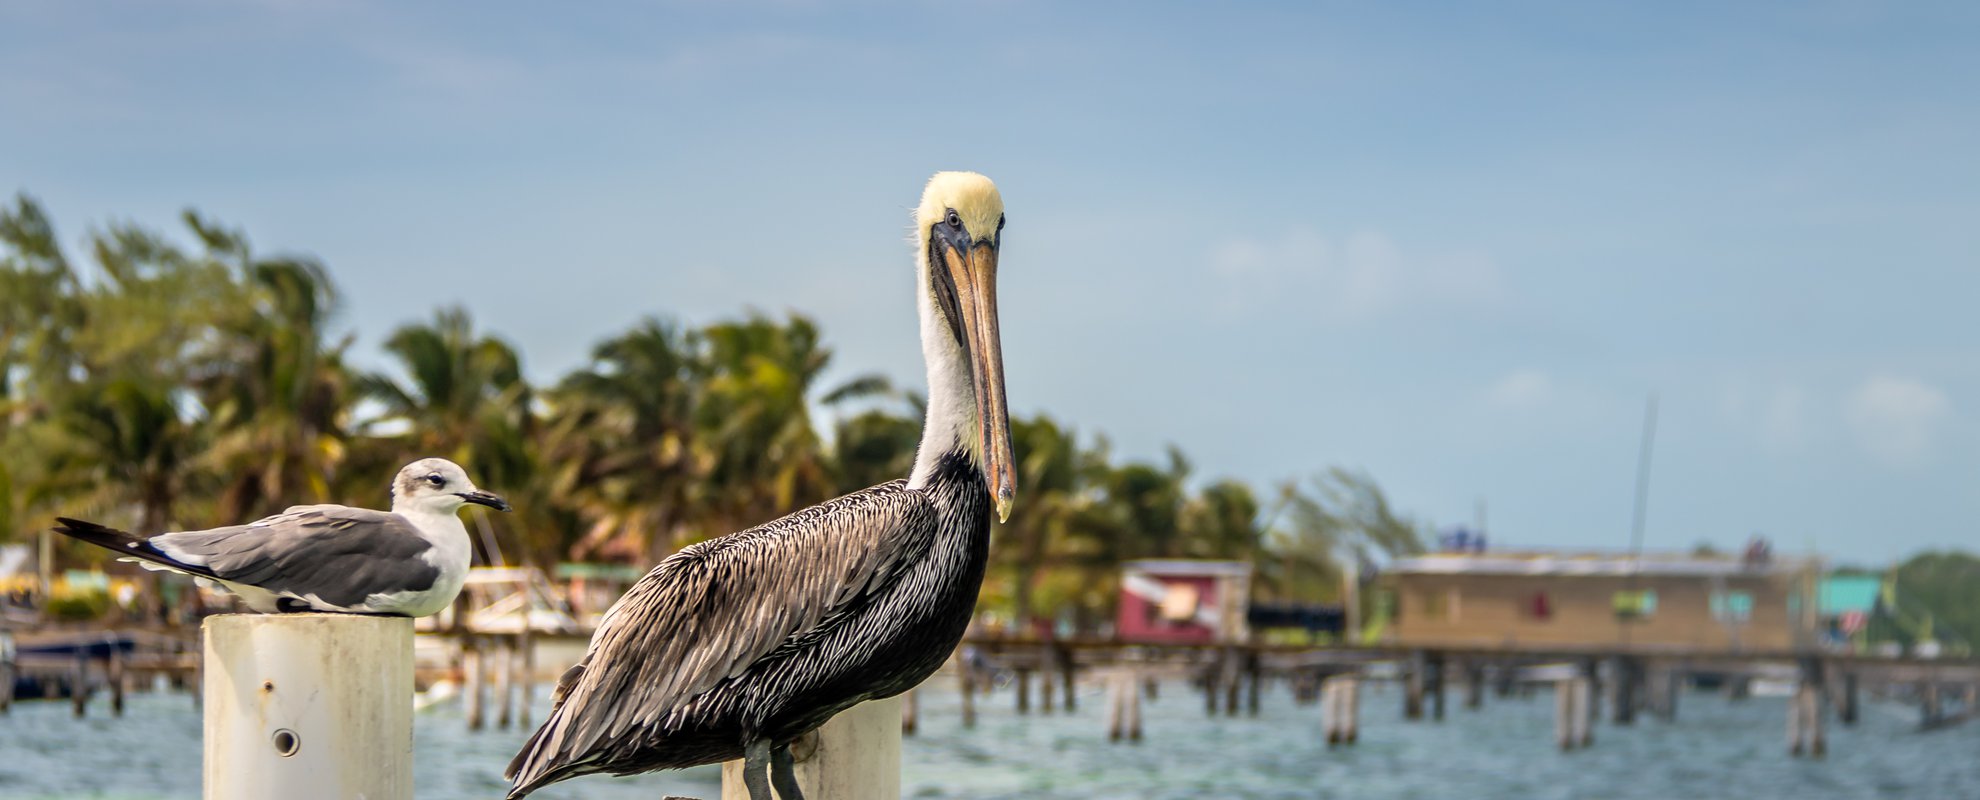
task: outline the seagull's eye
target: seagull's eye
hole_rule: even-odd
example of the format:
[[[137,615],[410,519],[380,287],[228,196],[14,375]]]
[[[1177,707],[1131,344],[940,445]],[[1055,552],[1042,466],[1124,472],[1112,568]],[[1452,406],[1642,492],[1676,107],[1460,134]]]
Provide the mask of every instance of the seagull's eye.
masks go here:
[[[947,223],[953,228],[958,230],[962,229],[963,224],[959,216],[955,211],[951,210],[947,216]]]
[[[427,476],[426,480],[433,486],[439,487],[444,485],[446,481],[443,477],[437,474]]]

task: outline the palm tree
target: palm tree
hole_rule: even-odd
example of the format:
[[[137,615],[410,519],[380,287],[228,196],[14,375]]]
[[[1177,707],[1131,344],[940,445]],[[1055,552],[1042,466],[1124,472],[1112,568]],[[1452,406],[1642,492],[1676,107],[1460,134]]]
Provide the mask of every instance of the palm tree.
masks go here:
[[[207,246],[207,259],[230,265],[239,277],[239,300],[226,316],[216,321],[216,335],[200,360],[193,380],[216,432],[204,458],[211,471],[224,477],[215,516],[230,520],[256,518],[297,502],[328,502],[333,496],[333,481],[346,449],[350,408],[356,397],[352,376],[342,363],[351,338],[327,344],[328,324],[339,298],[323,266],[309,259],[255,259],[243,235],[220,228],[187,211],[186,221]]]
[[[1019,483],[1025,494],[1025,501],[1017,506],[1011,519],[1001,528],[995,555],[1008,583],[1014,624],[1021,631],[1033,630],[1034,594],[1051,561],[1053,543],[1063,540],[1078,504],[1084,477],[1076,434],[1043,415],[1012,420],[1012,438]]]
[[[1261,507],[1251,488],[1240,481],[1224,479],[1203,487],[1185,506],[1183,520],[1184,536],[1188,553],[1193,557],[1237,560],[1251,562],[1259,551],[1263,534],[1259,518]]]
[[[81,317],[75,276],[60,247],[53,226],[33,199],[21,194],[11,208],[0,209],[0,244],[7,248],[0,255],[0,542],[14,536],[30,504],[29,493],[43,467],[33,450],[24,446],[22,428],[47,414],[47,392],[72,379],[73,348],[69,340]]]
[[[1280,599],[1313,602],[1336,599],[1344,575],[1376,560],[1414,554],[1423,550],[1420,524],[1396,512],[1377,484],[1368,475],[1336,467],[1311,478],[1304,489],[1298,482],[1288,482],[1281,488],[1281,523],[1268,533],[1272,557],[1261,564],[1262,577]]]
[[[699,357],[700,336],[668,321],[650,317],[625,333],[595,346],[591,364],[565,377],[551,395],[552,421],[545,435],[551,485],[556,496],[568,498],[584,521],[584,536],[563,549],[578,557],[656,561],[677,547],[696,483],[709,464],[698,451],[694,414],[704,370]]]
[[[533,395],[522,375],[518,353],[500,338],[477,333],[467,312],[456,307],[439,310],[430,324],[409,324],[396,329],[383,345],[406,376],[403,384],[383,374],[368,374],[356,379],[360,393],[382,406],[382,412],[360,426],[376,437],[374,446],[362,458],[364,487],[376,487],[377,475],[387,475],[413,456],[441,455],[464,465],[480,485],[501,488],[519,510],[499,522],[478,516],[486,550],[491,529],[510,528],[518,541],[553,521],[535,480],[538,469],[531,444],[537,422],[531,406]],[[488,564],[500,560],[498,552],[484,552]]]
[[[708,372],[697,414],[697,427],[712,459],[705,481],[708,494],[699,499],[715,514],[701,531],[705,536],[768,520],[791,509],[825,499],[833,487],[823,449],[811,423],[809,399],[813,385],[830,360],[830,351],[823,346],[815,323],[794,313],[781,324],[757,312],[740,321],[716,323],[703,329]]]

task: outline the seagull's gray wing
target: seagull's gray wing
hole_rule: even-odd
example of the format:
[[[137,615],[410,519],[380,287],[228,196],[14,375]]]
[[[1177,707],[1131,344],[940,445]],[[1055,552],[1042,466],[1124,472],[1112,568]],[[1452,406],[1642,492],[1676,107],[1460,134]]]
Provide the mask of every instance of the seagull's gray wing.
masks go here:
[[[845,496],[739,533],[691,545],[664,560],[632,587],[604,616],[582,661],[559,680],[552,714],[507,770],[518,786],[534,784],[553,771],[589,759],[597,746],[648,736],[675,710],[783,648],[831,630],[857,598],[885,589],[925,553],[937,515],[927,497],[897,481]]]
[[[176,560],[205,568],[221,580],[260,588],[279,595],[356,610],[373,594],[431,589],[441,571],[421,556],[433,547],[407,519],[399,514],[337,505],[293,506],[284,512],[245,525],[160,535],[149,540],[153,547]]]

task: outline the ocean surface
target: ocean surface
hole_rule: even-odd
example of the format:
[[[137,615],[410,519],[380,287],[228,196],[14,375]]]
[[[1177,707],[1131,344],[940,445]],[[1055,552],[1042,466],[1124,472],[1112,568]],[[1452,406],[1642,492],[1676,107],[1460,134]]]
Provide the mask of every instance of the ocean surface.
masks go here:
[[[1551,695],[1544,690],[1526,699],[1489,699],[1481,711],[1452,707],[1445,722],[1404,723],[1395,688],[1364,687],[1360,744],[1329,751],[1321,738],[1319,707],[1296,705],[1283,689],[1267,693],[1260,717],[1206,718],[1200,698],[1179,684],[1167,684],[1157,701],[1144,705],[1145,741],[1111,745],[1104,737],[1104,696],[1090,689],[1075,714],[1017,716],[1008,689],[979,701],[979,723],[971,732],[960,729],[957,695],[943,687],[922,690],[920,733],[904,745],[904,797],[956,799],[1163,800],[1337,798],[1596,799],[1857,800],[1861,798],[1980,799],[1980,723],[1927,734],[1916,732],[1916,709],[1867,700],[1857,727],[1828,723],[1830,755],[1823,761],[1790,758],[1785,751],[1785,698],[1756,697],[1735,704],[1707,692],[1684,695],[1676,724],[1641,718],[1632,727],[1598,726],[1593,748],[1564,755],[1553,748]],[[189,800],[200,796],[200,717],[187,695],[133,694],[125,718],[113,719],[102,701],[76,721],[65,702],[29,702],[0,717],[0,798],[96,798]],[[425,710],[416,718],[416,788],[421,800],[496,800],[506,787],[498,773],[527,734],[518,730],[468,733],[457,706]],[[557,784],[531,796],[545,800],[656,800],[670,793],[716,800],[720,771],[710,768],[627,778],[588,777]]]

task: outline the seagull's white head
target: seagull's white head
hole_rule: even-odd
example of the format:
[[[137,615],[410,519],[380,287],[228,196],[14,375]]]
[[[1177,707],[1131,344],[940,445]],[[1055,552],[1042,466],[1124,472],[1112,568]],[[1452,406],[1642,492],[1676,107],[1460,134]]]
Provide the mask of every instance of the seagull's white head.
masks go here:
[[[502,511],[510,511],[510,505],[499,496],[479,490],[468,477],[462,467],[444,458],[426,458],[411,463],[400,470],[392,485],[392,507],[394,511],[416,510],[436,514],[453,514],[465,503],[481,504]]]
[[[999,520],[1007,518],[1015,497],[1015,480],[998,322],[996,284],[1001,235],[1005,220],[1003,202],[996,186],[987,177],[973,172],[939,172],[929,180],[916,213],[916,242],[924,296],[924,349],[934,371],[938,359],[968,373],[967,386],[975,406],[958,410],[970,429],[960,437],[983,472]]]

